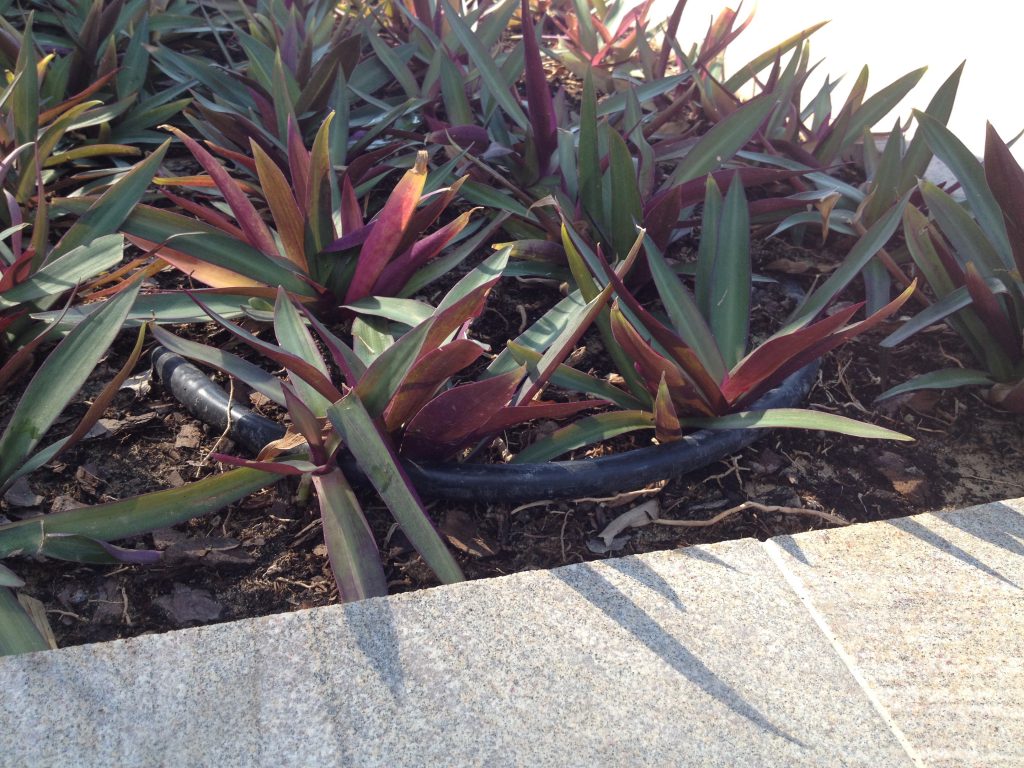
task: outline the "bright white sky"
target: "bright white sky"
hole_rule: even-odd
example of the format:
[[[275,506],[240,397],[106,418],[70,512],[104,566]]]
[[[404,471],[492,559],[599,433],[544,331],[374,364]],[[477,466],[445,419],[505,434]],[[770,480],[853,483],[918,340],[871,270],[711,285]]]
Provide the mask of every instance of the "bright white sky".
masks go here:
[[[928,72],[897,112],[902,119],[909,117],[911,108],[924,108],[937,88],[964,58],[967,62],[949,128],[978,155],[983,151],[986,119],[991,121],[1005,141],[1024,129],[1024,46],[1016,4],[998,0],[974,0],[966,3],[947,0],[808,0],[762,0],[742,4],[741,18],[754,11],[754,21],[727,49],[725,67],[730,73],[765,50],[818,21],[832,20],[811,37],[811,62],[825,59],[818,71],[845,78],[833,94],[834,104],[841,104],[863,64],[870,66],[869,95],[911,70],[927,65]],[[722,0],[687,0],[678,37],[685,47],[703,38],[712,16],[729,3]],[[655,0],[653,18],[668,16],[675,4],[675,0]],[[1024,164],[1024,137],[1015,147],[1015,156]],[[889,131],[895,118],[895,114],[875,129]]]

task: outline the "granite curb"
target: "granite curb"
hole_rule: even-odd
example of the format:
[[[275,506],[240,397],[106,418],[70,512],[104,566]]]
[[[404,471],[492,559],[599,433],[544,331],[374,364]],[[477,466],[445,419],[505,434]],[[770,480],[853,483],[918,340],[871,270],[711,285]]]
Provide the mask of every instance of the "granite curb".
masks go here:
[[[404,595],[0,660],[1,766],[465,765],[1004,766],[1024,764],[1024,557],[1024,499],[961,510],[778,538],[762,543],[751,539],[525,573]]]

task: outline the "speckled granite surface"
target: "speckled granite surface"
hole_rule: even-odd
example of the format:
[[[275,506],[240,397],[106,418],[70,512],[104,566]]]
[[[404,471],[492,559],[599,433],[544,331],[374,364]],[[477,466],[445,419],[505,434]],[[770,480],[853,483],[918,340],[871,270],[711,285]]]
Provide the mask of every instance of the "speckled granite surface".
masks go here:
[[[0,660],[0,766],[576,765],[729,766],[1004,766],[1024,764],[1024,708],[1021,665],[1024,503],[1008,502],[967,511],[781,538],[764,544],[749,540],[523,574],[360,603]]]
[[[913,517],[795,537],[781,537],[766,545],[779,548],[785,566],[796,576],[812,606],[857,665],[869,690],[874,691],[923,764],[940,768],[983,766],[1018,768],[1024,763],[1024,500],[1016,500],[966,511]]]

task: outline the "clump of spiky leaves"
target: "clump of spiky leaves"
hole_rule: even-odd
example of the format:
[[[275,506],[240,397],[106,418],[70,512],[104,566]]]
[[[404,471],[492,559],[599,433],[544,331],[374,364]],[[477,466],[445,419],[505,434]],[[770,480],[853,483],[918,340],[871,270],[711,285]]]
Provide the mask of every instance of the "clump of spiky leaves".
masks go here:
[[[280,166],[253,141],[250,156],[223,151],[252,175],[253,181],[238,181],[209,151],[182,131],[171,128],[206,172],[202,176],[157,179],[164,188],[174,185],[211,189],[213,196],[203,201],[197,192],[188,197],[165,191],[165,196],[191,216],[146,204],[138,205],[124,221],[121,229],[133,243],[153,253],[205,286],[237,295],[273,299],[278,285],[329,312],[344,304],[353,305],[370,296],[403,296],[407,288],[469,224],[472,211],[467,211],[427,234],[454,198],[461,182],[426,193],[428,173],[426,152],[418,152],[374,217],[367,221],[362,214],[365,205],[356,190],[375,191],[380,178],[393,168],[374,164],[374,153],[348,166],[340,178],[330,160],[328,142],[332,117],[326,118],[310,150],[304,147],[292,122],[286,162]],[[76,212],[86,203],[80,200],[61,200],[61,207]],[[431,272],[431,279],[443,274],[444,269]],[[269,214],[270,226],[257,206]]]
[[[0,494],[19,478],[48,462],[83,437],[100,416],[136,363],[141,352],[143,337],[140,333],[134,350],[127,363],[96,399],[85,416],[71,433],[40,450],[39,444],[68,404],[77,394],[118,333],[139,288],[140,280],[136,280],[69,333],[48,356],[25,389],[0,437]],[[40,634],[8,590],[22,585],[10,570],[0,564],[0,655],[47,648]],[[55,535],[37,521],[33,521],[32,547],[0,547],[0,558],[20,550],[77,560],[76,553],[88,552],[87,557],[96,558],[109,555],[107,562],[116,562],[120,551],[112,547],[108,553],[96,542]],[[0,525],[0,543],[8,534],[14,524]],[[0,369],[0,380],[5,379],[13,360]]]
[[[654,429],[660,442],[679,440],[688,428],[794,427],[827,430],[865,437],[908,439],[898,433],[830,414],[796,409],[747,410],[759,397],[791,375],[850,338],[873,327],[899,309],[912,293],[914,286],[858,324],[850,322],[863,304],[854,304],[820,320],[816,318],[894,232],[902,206],[895,207],[855,245],[842,267],[798,308],[792,321],[755,349],[748,351],[751,279],[749,248],[749,215],[741,181],[735,178],[724,198],[712,177],[708,177],[702,240],[693,294],[688,290],[651,241],[646,242],[646,262],[669,322],[653,314],[622,279],[641,246],[642,234],[617,272],[598,250],[593,251],[567,227],[566,248],[581,294],[591,304],[616,296],[603,318],[599,310],[591,313],[613,360],[627,362],[619,370],[642,409],[590,416],[534,444],[516,457],[517,462],[546,460],[596,440],[639,429]],[[513,347],[513,354],[528,359],[529,353]]]
[[[944,321],[960,334],[982,369],[951,369],[928,373],[887,391],[882,398],[922,388],[947,388],[969,385],[987,385],[989,400],[1008,410],[1024,413],[1024,279],[1024,171],[991,125],[987,129],[984,163],[980,163],[955,136],[938,121],[926,115],[917,114],[921,132],[934,153],[953,170],[966,198],[963,202],[924,179],[916,185],[928,215],[913,205],[904,211],[904,231],[914,266],[935,294],[935,301],[882,342],[883,347],[893,347],[928,326]]]
[[[40,145],[47,150],[41,160],[45,170],[73,163],[89,168],[100,157],[140,154],[138,145],[159,143],[164,139],[152,128],[176,116],[191,100],[182,96],[186,89],[155,82],[148,46],[170,25],[182,29],[181,20],[172,6],[152,19],[145,4],[116,2],[74,2],[60,6],[38,3],[48,9],[26,14],[20,30],[0,20],[0,58],[20,84],[14,108],[23,114],[14,120],[18,144],[35,138],[28,114],[34,113],[38,119]],[[76,137],[69,148],[66,136]]]
[[[212,347],[181,339],[156,326],[154,336],[170,349],[234,375],[286,409],[291,418],[290,434],[265,448],[256,461],[219,457],[224,461],[284,475],[310,475],[317,492],[332,564],[342,598],[349,601],[386,593],[386,581],[375,544],[358,501],[336,460],[339,449],[349,452],[422,556],[443,582],[461,580],[461,573],[433,526],[398,457],[427,458],[451,455],[509,426],[540,418],[559,418],[602,405],[604,401],[544,402],[536,399],[537,387],[531,386],[527,397],[515,397],[526,374],[524,367],[487,381],[450,385],[451,378],[472,364],[485,352],[481,345],[467,337],[469,322],[478,317],[508,258],[502,251],[468,274],[443,298],[436,309],[415,301],[404,304],[406,333],[390,340],[379,334],[353,338],[353,347],[334,335],[305,307],[279,290],[273,316],[278,345],[261,340],[210,311],[215,322],[288,371],[284,382],[244,359]],[[329,351],[330,366],[319,351],[321,346]],[[333,368],[340,372],[339,384],[331,377]],[[388,314],[395,316],[399,306],[393,305]]]
[[[31,311],[48,309],[60,298],[76,291],[92,292],[94,300],[123,289],[122,278],[111,278],[112,284],[101,290],[91,290],[90,283],[122,262],[124,249],[123,238],[115,233],[147,189],[167,149],[167,143],[122,176],[101,195],[83,206],[78,218],[52,247],[49,241],[48,207],[41,194],[29,239],[22,236],[23,221],[21,210],[13,199],[8,198],[8,211],[17,223],[7,232],[8,244],[0,244],[0,335],[0,347],[12,349],[16,355],[7,361],[0,379],[5,381],[27,362],[28,356],[48,335],[49,328],[41,329],[27,317]],[[9,167],[0,167],[0,178]]]
[[[379,97],[392,83],[386,69],[372,56],[360,67],[366,41],[373,33],[368,23],[340,11],[338,4],[316,0],[283,3],[260,0],[254,3],[238,3],[238,13],[227,13],[221,17],[228,34],[218,36],[222,56],[227,59],[228,67],[221,67],[207,57],[192,55],[164,45],[155,49],[154,58],[165,74],[182,87],[191,89],[195,100],[188,119],[209,142],[246,154],[253,141],[278,162],[283,161],[290,131],[297,127],[302,142],[312,139],[328,110],[339,114],[336,162],[343,162],[347,130],[356,130],[380,117]],[[351,101],[366,98],[371,109],[350,113]]]

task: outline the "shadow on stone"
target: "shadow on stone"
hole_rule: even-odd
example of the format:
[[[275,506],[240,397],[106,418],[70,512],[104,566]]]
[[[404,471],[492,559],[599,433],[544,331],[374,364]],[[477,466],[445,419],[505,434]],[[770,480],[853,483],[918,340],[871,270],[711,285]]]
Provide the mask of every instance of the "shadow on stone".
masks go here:
[[[889,524],[914,536],[942,551],[983,572],[1011,586],[1020,589],[1019,585],[939,534],[911,518],[903,518],[889,521]],[[941,518],[970,534],[987,541],[992,541],[991,518],[987,517],[984,526],[971,526],[966,516],[961,516],[959,523],[952,521],[945,517]],[[989,529],[983,536],[981,532],[982,527]]]
[[[802,747],[807,746],[773,724],[759,711],[716,675],[678,640],[665,630],[652,618],[590,565],[583,564],[574,568],[554,570],[550,573],[578,593],[622,627],[681,675],[734,712],[764,731]]]
[[[666,580],[645,562],[636,558],[615,558],[608,561],[604,564],[635,580],[663,597],[681,611],[685,612],[686,608],[668,581]]]
[[[711,553],[706,548],[698,546],[689,546],[675,551],[685,556],[689,557],[725,568],[737,573],[742,572],[732,565]]]
[[[400,641],[396,630],[392,608],[389,601],[385,599],[372,600],[372,610],[352,611],[349,618],[349,626],[357,645],[378,675],[382,683],[387,686],[394,699],[399,700],[405,696],[405,682],[400,651]],[[370,608],[370,604],[364,603],[362,608]]]
[[[805,554],[793,536],[786,535],[774,537],[771,541],[775,543],[782,549],[803,565],[810,567],[811,565]]]
[[[942,520],[966,533],[1003,549],[1014,554],[1024,556],[1024,516],[1011,507],[1001,503],[995,503],[990,506],[999,511],[1000,515],[984,514],[969,510],[952,514],[941,515]]]

